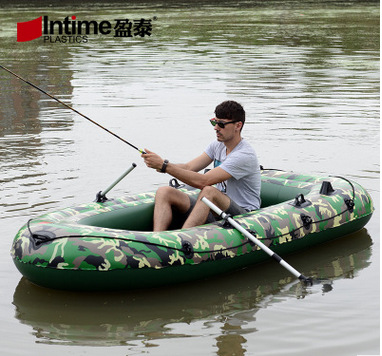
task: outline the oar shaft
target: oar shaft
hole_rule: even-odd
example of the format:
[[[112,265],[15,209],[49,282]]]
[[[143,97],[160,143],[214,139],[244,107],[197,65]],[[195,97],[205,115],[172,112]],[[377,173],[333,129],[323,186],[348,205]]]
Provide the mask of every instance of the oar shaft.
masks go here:
[[[131,167],[127,170],[114,182],[107,188],[101,193],[101,197],[102,195],[103,197],[116,185],[124,178],[126,177],[126,175],[130,173],[137,165],[134,162]]]
[[[238,223],[224,212],[214,204],[205,197],[203,197],[202,200],[207,206],[224,219],[227,219],[230,224],[245,236],[252,241],[265,252],[274,259],[285,268],[299,279],[304,281],[308,280],[307,278],[290,265],[277,254],[270,249],[249,232],[246,230]]]
[[[111,134],[123,142],[129,145],[133,148],[137,150],[141,153],[145,153],[145,152],[124,139],[120,137],[120,136],[109,130],[87,116],[78,111],[62,101],[55,97],[36,85],[23,78],[17,74],[5,67],[1,65],[0,64],[0,68],[1,68],[13,75],[22,81],[32,86],[33,87],[46,95],[64,106],[69,109],[73,111],[92,123],[96,125],[107,132]]]

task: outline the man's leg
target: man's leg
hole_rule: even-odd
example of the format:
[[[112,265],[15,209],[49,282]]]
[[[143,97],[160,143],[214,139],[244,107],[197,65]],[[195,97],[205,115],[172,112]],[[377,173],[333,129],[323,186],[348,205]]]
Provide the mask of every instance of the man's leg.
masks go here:
[[[224,211],[228,209],[230,205],[230,198],[221,192],[217,189],[211,186],[206,186],[208,187],[203,188],[199,195],[198,199],[194,208],[185,222],[182,228],[187,228],[201,225],[205,223],[210,212],[209,207],[201,201],[201,197],[205,197],[216,205]]]
[[[171,223],[173,218],[172,209],[174,207],[181,213],[185,213],[189,210],[190,206],[190,200],[188,196],[184,193],[174,188],[168,186],[166,187],[160,187],[157,191],[155,198],[154,217],[154,222],[153,231],[162,231],[167,230]]]

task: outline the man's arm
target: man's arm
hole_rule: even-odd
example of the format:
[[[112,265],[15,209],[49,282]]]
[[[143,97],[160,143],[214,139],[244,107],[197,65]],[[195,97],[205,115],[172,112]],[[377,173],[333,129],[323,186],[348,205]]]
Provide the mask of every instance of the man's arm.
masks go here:
[[[222,169],[217,167],[204,174],[197,173],[202,169],[207,167],[212,161],[212,160],[205,152],[196,158],[185,164],[176,164],[169,162],[165,172],[189,185],[199,189],[227,180],[232,176]],[[161,170],[164,160],[155,153],[145,149],[146,154],[143,154],[142,157],[148,167],[155,169],[159,171]]]
[[[185,164],[174,164],[177,166],[184,169],[191,171],[198,172],[207,167],[212,161],[212,160],[207,154],[203,152],[201,155],[192,160]]]
[[[232,176],[219,167],[212,169],[205,174],[201,174],[197,172],[186,170],[179,167],[175,164],[168,163],[167,168],[165,172],[187,184],[196,188],[201,189],[206,186],[210,186],[215,184],[229,179]]]

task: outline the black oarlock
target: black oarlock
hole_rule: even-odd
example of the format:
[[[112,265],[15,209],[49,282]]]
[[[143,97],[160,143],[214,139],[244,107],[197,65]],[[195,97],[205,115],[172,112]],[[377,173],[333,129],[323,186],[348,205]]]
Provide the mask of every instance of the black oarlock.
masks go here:
[[[334,193],[335,191],[330,182],[328,181],[323,181],[321,187],[320,191],[319,193],[323,195],[330,195]]]
[[[299,278],[299,280],[303,283],[304,283],[305,286],[312,286],[314,284],[313,279],[314,278],[303,276],[305,275],[301,275]]]

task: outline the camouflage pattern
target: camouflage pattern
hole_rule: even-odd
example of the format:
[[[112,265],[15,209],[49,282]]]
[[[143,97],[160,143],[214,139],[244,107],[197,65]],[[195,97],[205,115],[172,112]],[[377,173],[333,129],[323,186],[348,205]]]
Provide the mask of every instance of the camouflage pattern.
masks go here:
[[[17,267],[28,279],[36,280],[33,275],[40,273],[44,269],[55,271],[58,279],[64,271],[92,271],[96,274],[119,270],[125,271],[127,278],[134,279],[134,271],[144,270],[153,271],[154,278],[160,278],[158,270],[188,266],[212,266],[215,261],[222,260],[233,265],[239,257],[252,254],[251,262],[255,262],[260,249],[235,229],[223,225],[222,221],[189,229],[181,229],[161,232],[121,230],[80,224],[85,218],[102,215],[108,212],[154,204],[155,193],[151,192],[100,203],[90,203],[49,213],[31,221],[29,225],[22,227],[16,236],[12,245],[11,254]],[[360,185],[340,177],[319,177],[274,170],[262,170],[262,190],[268,190],[264,194],[282,193],[291,188],[303,191],[306,205],[295,206],[295,201],[292,197],[286,201],[236,217],[236,221],[249,230],[259,239],[272,249],[289,246],[295,246],[294,241],[306,241],[306,245],[316,244],[315,238],[323,234],[334,238],[338,236],[339,227],[348,226],[357,230],[367,223],[374,209],[371,197]],[[322,181],[329,181],[336,191],[328,195],[320,194]],[[199,191],[183,189],[187,194],[197,195]],[[78,274],[79,280],[72,283],[81,285],[82,274]],[[28,266],[28,272],[23,266]],[[49,287],[49,280],[45,285]]]

